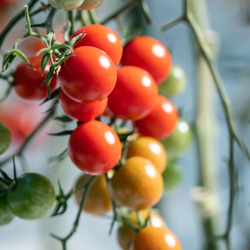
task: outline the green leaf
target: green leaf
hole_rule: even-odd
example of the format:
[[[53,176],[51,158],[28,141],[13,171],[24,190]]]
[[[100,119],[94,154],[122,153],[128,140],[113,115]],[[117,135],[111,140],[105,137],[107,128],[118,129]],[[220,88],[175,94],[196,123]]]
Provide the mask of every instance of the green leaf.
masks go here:
[[[53,118],[56,120],[64,123],[70,122],[74,121],[72,119],[65,115],[62,116]]]
[[[50,55],[51,54],[47,53],[43,55],[45,56],[42,57],[41,63],[41,67],[42,75],[43,75],[48,61],[50,56]]]

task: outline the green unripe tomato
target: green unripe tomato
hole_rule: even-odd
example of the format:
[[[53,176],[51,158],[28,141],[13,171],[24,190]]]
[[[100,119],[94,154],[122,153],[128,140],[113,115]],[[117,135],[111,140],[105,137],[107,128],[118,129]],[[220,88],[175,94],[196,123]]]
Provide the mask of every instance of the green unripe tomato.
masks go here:
[[[49,211],[53,205],[56,197],[54,188],[50,180],[46,177],[42,175],[35,173],[26,173],[19,176],[16,180],[16,184],[13,189],[8,192],[7,197],[8,203],[14,214],[19,217],[28,220],[33,220],[41,218],[45,216]]]
[[[10,223],[14,218],[15,216],[11,209],[10,208],[7,201],[7,194],[2,194],[4,195],[0,195],[0,226],[6,225]],[[4,184],[0,182],[0,192],[7,188],[8,187]]]
[[[81,6],[81,4],[85,1],[83,0],[48,0],[48,1],[52,7],[56,8],[56,9],[68,11],[76,9]]]
[[[96,8],[104,3],[105,0],[84,0],[84,1],[80,7],[79,8],[79,9],[84,10],[88,10]]]
[[[169,162],[165,170],[162,175],[164,183],[164,193],[168,193],[174,189],[179,185],[182,178],[182,172],[180,167],[177,163],[173,162]]]
[[[191,127],[189,123],[180,117],[175,128],[173,132],[170,136],[165,139],[161,140],[161,142],[163,145],[167,153],[168,159],[172,159],[180,157],[180,156],[186,152],[186,151],[190,146],[193,141],[193,132]]]
[[[11,134],[9,129],[8,128],[4,123],[0,122],[0,155],[4,153],[9,147],[11,143]]]
[[[177,95],[178,94],[184,90],[186,86],[186,77],[185,73],[181,67],[177,65],[172,65],[171,70],[168,76],[159,86],[159,91],[163,94],[169,96]]]

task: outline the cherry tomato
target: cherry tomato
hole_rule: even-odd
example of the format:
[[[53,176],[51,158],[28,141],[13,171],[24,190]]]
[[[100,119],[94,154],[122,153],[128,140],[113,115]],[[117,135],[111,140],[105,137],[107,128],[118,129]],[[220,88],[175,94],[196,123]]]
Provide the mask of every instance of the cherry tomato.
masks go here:
[[[0,121],[0,155],[4,153],[9,147],[11,143],[11,133],[9,129],[5,124]]]
[[[88,10],[96,8],[103,4],[105,0],[84,0],[84,1],[80,7],[79,8],[79,9],[84,10]]]
[[[76,48],[82,46],[90,46],[98,48],[102,50],[108,54],[113,61],[116,66],[119,64],[121,59],[123,50],[123,46],[120,38],[116,32],[112,29],[104,25],[96,24],[90,24],[92,25],[87,25],[79,29],[73,34],[71,38],[72,38],[82,33],[86,34],[85,35],[74,47]]]
[[[35,173],[26,173],[16,178],[16,184],[13,190],[9,191],[7,195],[8,204],[15,215],[21,218],[28,220],[33,220],[41,218],[45,216],[49,211],[52,207],[55,201],[55,191],[53,186],[50,180],[46,177],[42,175]]]
[[[99,121],[93,120],[86,123],[81,124],[74,130],[69,139],[68,148],[68,152],[70,157],[72,161],[79,169],[88,174],[93,175],[99,175],[105,173],[111,169],[116,166],[121,156],[121,143],[117,135],[113,129],[107,125]]]
[[[154,80],[150,74],[146,71],[140,68],[132,66],[121,66],[117,71],[117,80],[115,88],[109,96],[108,107],[114,116],[121,118],[125,120],[137,120],[142,118],[146,116],[153,108],[156,102],[158,95],[158,89],[156,84]]]
[[[181,245],[178,239],[174,233],[170,230],[167,228],[160,227],[162,228],[152,227],[146,227],[140,230],[140,231],[135,237],[131,250],[151,250],[155,249],[160,250],[182,250]]]
[[[86,122],[94,119],[101,115],[103,113],[107,106],[107,101],[108,103],[107,97],[102,100],[98,102],[81,103],[76,101],[75,101],[69,97],[60,89],[59,96],[59,102],[63,110],[66,114],[68,116],[79,121],[83,121]]]
[[[148,71],[153,77],[158,84],[165,80],[168,75],[170,71],[171,65],[171,56],[167,48],[158,40],[154,38],[146,36],[138,36],[127,43],[124,48],[123,55],[121,62],[122,65],[132,65],[140,67]]]
[[[126,224],[127,223],[134,226],[139,229],[140,229],[140,225],[138,219],[137,213],[139,213],[140,219],[141,219],[143,224],[145,223],[148,218],[147,226],[160,227],[167,227],[167,226],[164,220],[157,212],[148,210],[141,210],[136,213],[135,211],[129,212],[123,223],[120,224],[117,231],[117,239],[120,246],[123,250],[129,250],[129,248],[135,237],[137,233]]]
[[[0,226],[6,225],[10,223],[14,218],[15,216],[9,206],[7,200],[7,194],[2,194],[4,195],[0,195]],[[0,192],[5,190],[7,187],[4,183],[0,182]]]
[[[151,207],[155,205],[160,199],[162,195],[163,191],[163,180],[161,175],[151,161],[143,157],[139,156],[135,156],[128,159],[114,174],[109,184],[110,193],[115,202],[120,205],[125,207],[131,210],[139,210]]]
[[[57,9],[62,10],[68,11],[76,9],[85,1],[83,0],[48,0],[49,4],[53,7]]]
[[[193,131],[190,125],[185,119],[181,118],[179,118],[176,126],[172,134],[168,137],[162,140],[161,141],[166,151],[169,158],[170,159],[177,158],[179,157],[186,152],[186,151],[190,146],[193,141]]]
[[[141,156],[146,158],[152,161],[152,162],[161,174],[164,170],[166,166],[167,162],[167,155],[163,146],[157,139],[150,137],[145,136],[141,136],[131,143],[129,145],[127,149],[127,153],[126,157],[129,158],[135,156]]]
[[[174,105],[170,100],[163,96],[158,96],[157,102],[156,103],[153,109],[151,110],[147,116],[137,121],[135,121],[135,126],[138,130],[139,133],[143,135],[153,137],[157,139],[163,139],[169,136],[174,130],[178,120],[178,112]]]
[[[46,83],[45,85],[41,87],[42,83],[44,82],[49,71],[49,66],[46,67],[43,75],[42,75],[40,63],[41,63],[41,57],[31,57],[30,59],[29,57],[30,64],[35,68],[33,69],[25,62],[24,61],[19,64],[16,69],[14,73],[14,88],[17,94],[21,97],[28,100],[40,100],[45,99],[48,95],[47,87]],[[56,88],[57,82],[56,78],[54,75],[50,83],[50,90],[51,92]]]
[[[110,211],[112,208],[112,204],[107,188],[107,186],[105,178],[103,175],[100,175],[95,177],[95,178],[91,183],[88,188],[85,200],[84,199],[83,211],[96,215],[103,215]],[[77,189],[83,186],[84,186],[91,177],[92,176],[84,174],[79,177],[76,182],[75,187]],[[75,198],[78,205],[80,204],[83,195],[85,191],[82,189],[75,194]]]
[[[182,92],[184,89],[186,85],[186,78],[185,73],[181,67],[177,65],[172,65],[171,70],[167,78],[159,85],[159,89],[162,94],[169,96],[176,95]]]
[[[61,87],[65,93],[71,98],[76,101],[83,102],[90,102],[99,101],[103,99],[109,95],[114,88],[116,83],[117,75],[115,66],[111,58],[103,51],[97,48],[88,46],[82,46],[77,48],[71,53],[72,57],[69,58],[62,63],[60,72],[59,73],[59,82]]]

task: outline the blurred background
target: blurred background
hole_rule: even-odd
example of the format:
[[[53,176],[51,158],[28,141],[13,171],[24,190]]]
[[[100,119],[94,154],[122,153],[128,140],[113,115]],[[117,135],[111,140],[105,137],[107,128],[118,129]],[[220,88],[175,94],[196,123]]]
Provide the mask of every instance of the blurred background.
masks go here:
[[[220,99],[203,62],[200,60],[195,39],[189,28],[184,22],[166,31],[161,31],[161,26],[179,17],[182,12],[182,0],[147,0],[150,10],[153,23],[148,26],[139,10],[126,15],[124,19],[136,18],[144,33],[157,38],[168,47],[171,53],[173,62],[181,66],[185,72],[187,81],[185,90],[172,98],[184,118],[194,125],[200,120],[200,127],[208,125],[213,126],[210,138],[210,154],[204,156],[199,149],[200,143],[196,138],[191,146],[178,160],[182,173],[181,183],[172,191],[164,195],[158,206],[168,226],[178,237],[182,245],[183,250],[223,249],[250,249],[250,230],[249,226],[250,212],[250,188],[249,181],[250,173],[249,162],[244,153],[235,145],[236,187],[235,185],[236,198],[234,204],[232,227],[230,234],[230,247],[226,241],[219,240],[214,248],[208,247],[205,235],[206,221],[199,208],[201,200],[199,187],[202,179],[202,165],[211,166],[209,173],[213,183],[212,198],[208,200],[215,225],[214,230],[217,235],[222,235],[226,230],[229,201],[229,173],[227,163],[229,155],[228,131]],[[238,134],[250,145],[249,126],[250,108],[250,2],[246,0],[210,0],[200,1],[195,11],[204,29],[210,31],[208,36],[214,44],[215,57],[216,65],[221,76],[226,91],[230,99],[234,120]],[[49,233],[54,233],[60,236],[64,236],[70,231],[77,212],[77,206],[72,198],[65,214],[56,218],[47,217],[37,221],[26,221],[16,218],[8,225],[0,228],[0,250],[57,250],[61,249],[60,243],[50,237]],[[61,129],[60,125],[52,121],[45,129],[44,134],[32,143],[25,155],[29,168],[49,176],[56,186],[59,179],[65,191],[69,190],[79,174],[78,170],[73,166],[68,158],[58,165],[48,164],[47,157],[55,156],[63,151],[68,139],[64,137],[53,138],[46,136],[46,132],[56,132]],[[106,250],[110,249],[115,250],[119,248],[116,238],[116,224],[111,235],[108,235],[112,214],[106,218],[93,216],[83,213],[77,232],[69,242],[68,249]],[[97,8],[96,13],[100,21],[129,0],[106,0],[105,4]],[[4,44],[4,50],[11,49],[14,40],[25,34],[25,23],[23,22],[12,32]],[[28,1],[20,1],[6,10],[1,26],[1,30],[15,13],[23,8],[23,4]],[[203,120],[200,116],[200,109],[204,97],[207,102],[208,120]],[[56,25],[65,26],[66,16],[62,11],[57,17]],[[117,25],[113,20],[105,24],[120,32]],[[6,165],[5,169],[12,169]],[[42,14],[41,19],[46,15]],[[4,159],[4,154],[0,159]]]

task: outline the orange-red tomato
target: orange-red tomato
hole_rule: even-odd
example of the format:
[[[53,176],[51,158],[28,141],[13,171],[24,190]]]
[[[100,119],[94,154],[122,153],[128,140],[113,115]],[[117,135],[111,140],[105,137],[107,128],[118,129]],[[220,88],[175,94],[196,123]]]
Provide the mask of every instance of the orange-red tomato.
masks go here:
[[[112,209],[112,204],[107,188],[105,177],[101,175],[96,177],[95,178],[90,184],[88,188],[83,207],[83,211],[90,213],[90,214],[103,215],[105,214]],[[85,174],[80,176],[77,180],[75,185],[75,189],[82,187],[88,182],[91,177],[92,176],[88,175]],[[78,205],[80,204],[82,197],[84,194],[84,189],[82,189],[75,193],[75,198]]]
[[[178,112],[176,108],[172,102],[168,99],[165,97],[160,95],[154,107],[149,113],[148,115],[141,119],[137,121],[135,121],[135,126],[138,130],[139,133],[143,135],[153,137],[157,139],[163,139],[169,136],[174,130],[178,120]]]
[[[167,48],[158,40],[154,38],[146,36],[138,36],[127,43],[124,48],[123,56],[121,61],[122,65],[131,65],[140,67],[148,71],[153,77],[158,84],[165,80],[169,73],[171,68],[171,56]]]
[[[143,157],[139,156],[135,156],[128,159],[114,174],[109,184],[109,188],[111,196],[114,200],[118,204],[127,208],[131,210],[139,210],[151,207],[155,205],[160,199],[162,195],[163,191],[163,180],[161,175],[151,161]]]

